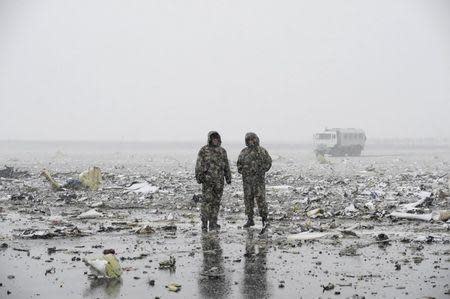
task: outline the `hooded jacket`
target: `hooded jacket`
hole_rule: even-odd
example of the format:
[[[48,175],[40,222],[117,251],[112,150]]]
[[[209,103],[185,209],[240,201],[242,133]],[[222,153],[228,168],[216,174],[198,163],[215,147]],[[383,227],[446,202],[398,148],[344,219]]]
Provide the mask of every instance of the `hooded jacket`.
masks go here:
[[[231,183],[231,173],[227,156],[226,150],[221,147],[221,138],[219,133],[215,131],[208,132],[207,140],[207,144],[201,148],[198,154],[195,170],[195,176],[198,183],[203,184],[223,184],[224,178],[228,184]],[[212,141],[215,136],[219,139],[219,145],[215,146]]]
[[[246,134],[245,139],[246,148],[243,149],[240,154],[237,163],[238,172],[242,174],[244,180],[251,179],[264,179],[265,173],[270,169],[272,164],[272,160],[266,149],[260,146],[259,137],[254,133],[251,132]],[[255,144],[251,145],[250,142],[253,138]]]

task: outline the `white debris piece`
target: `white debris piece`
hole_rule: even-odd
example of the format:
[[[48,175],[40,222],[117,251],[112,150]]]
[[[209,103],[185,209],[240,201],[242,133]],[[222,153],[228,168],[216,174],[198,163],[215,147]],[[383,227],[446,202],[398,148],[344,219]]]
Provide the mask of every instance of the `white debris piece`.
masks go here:
[[[410,211],[414,210],[418,207],[425,203],[428,199],[429,201],[429,197],[422,197],[421,199],[415,202],[407,204],[401,205],[400,208],[401,211]]]
[[[292,191],[294,188],[292,186],[286,185],[277,185],[273,186],[268,186],[267,185],[266,190],[270,191],[287,192]]]
[[[159,192],[159,187],[151,185],[150,183],[146,182],[139,182],[141,183],[136,182],[134,183],[133,183],[128,187],[126,189],[124,192],[124,193],[128,193],[132,192],[138,194],[149,194],[156,193],[158,190]]]
[[[176,219],[176,215],[173,213],[169,213],[168,215],[165,215],[164,214],[163,219],[168,221],[172,221]]]
[[[102,277],[111,278],[119,278],[122,274],[122,269],[120,265],[119,260],[112,254],[106,254],[98,258],[82,259],[86,265],[90,267],[94,275]]]
[[[389,215],[392,217],[404,219],[416,220],[429,221],[432,219],[431,213],[429,214],[414,214],[402,212],[393,212]]]
[[[302,233],[292,234],[286,237],[288,241],[305,240],[311,240],[325,237],[325,236],[329,235],[329,233],[313,232],[300,232]]]
[[[90,266],[91,266],[92,271],[97,274],[102,276],[106,276],[106,266],[108,262],[106,260],[100,258],[96,259],[86,260],[85,263]]]
[[[432,193],[427,191],[421,191],[414,194],[414,195],[418,197],[422,200],[427,200],[425,199],[430,198]]]
[[[99,202],[95,202],[90,205],[90,207],[94,208],[99,207],[100,207],[104,206],[104,202],[102,201],[97,201]]]
[[[77,216],[78,219],[90,219],[99,218],[104,216],[103,214],[99,212],[94,209],[92,209]]]
[[[364,206],[369,210],[372,211],[376,210],[375,209],[375,204],[374,206],[373,202],[367,202],[367,204],[366,202]]]
[[[416,220],[429,221],[433,220],[438,221],[448,221],[450,218],[450,211],[443,210],[441,211],[433,211],[432,213],[426,214],[414,214],[402,212],[393,212],[389,215],[392,217],[404,219]]]
[[[358,211],[352,202],[351,204],[344,209],[344,211],[347,215],[348,214],[354,213]]]
[[[318,217],[323,216],[324,210],[320,208],[316,208],[316,209],[311,210],[307,212],[307,216],[311,218],[315,218]]]

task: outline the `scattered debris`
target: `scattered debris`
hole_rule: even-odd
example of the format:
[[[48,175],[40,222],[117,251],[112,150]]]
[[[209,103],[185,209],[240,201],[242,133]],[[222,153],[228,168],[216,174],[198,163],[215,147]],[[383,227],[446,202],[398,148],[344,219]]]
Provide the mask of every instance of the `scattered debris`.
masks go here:
[[[323,292],[333,290],[335,287],[335,285],[331,283],[326,284],[328,285],[321,285],[322,289],[323,287]]]
[[[380,242],[389,242],[389,238],[386,234],[382,233],[381,233],[376,236],[376,240]]]
[[[45,272],[45,276],[47,276],[47,274],[54,274],[56,271],[55,267],[51,267],[51,268],[46,270]]]
[[[311,218],[314,218],[323,216],[324,210],[321,208],[317,208],[312,210],[311,210],[307,212],[307,216]]]
[[[340,256],[358,256],[357,249],[355,246],[349,245],[342,249],[339,253]]]
[[[151,234],[155,232],[155,231],[152,227],[148,225],[144,225],[144,226],[137,228],[135,231],[136,234]]]
[[[34,198],[34,196],[30,194],[24,193],[18,193],[20,194],[15,194],[11,195],[11,201],[24,201],[22,200],[32,201]]]
[[[164,269],[175,270],[176,266],[176,259],[172,256],[170,256],[169,260],[163,261],[159,263],[159,269]]]
[[[49,181],[51,185],[54,190],[72,189],[77,190],[83,189],[88,189],[94,191],[98,190],[102,183],[102,176],[100,168],[94,166],[91,168],[82,172],[78,177],[78,179],[69,179],[63,186],[55,180],[47,169],[42,169],[41,175]]]
[[[432,264],[426,276],[435,276],[419,283],[424,289],[436,285],[437,295],[449,288],[442,282],[450,255],[446,250],[449,240],[449,210],[448,161],[429,162],[429,158],[420,159],[403,156],[376,156],[332,158],[332,167],[319,165],[314,157],[297,159],[294,154],[275,156],[274,167],[267,175],[267,198],[269,207],[270,229],[257,222],[255,228],[246,231],[239,228],[244,216],[243,192],[238,175],[231,185],[226,186],[220,220],[224,229],[219,233],[206,235],[211,239],[215,239],[220,246],[199,244],[204,235],[200,230],[198,211],[202,198],[199,187],[193,179],[190,161],[175,161],[164,152],[163,164],[152,155],[146,155],[144,162],[127,164],[118,158],[115,166],[99,160],[105,172],[99,174],[98,184],[90,189],[72,169],[84,169],[92,160],[73,165],[66,161],[50,162],[40,161],[25,167],[32,175],[25,174],[13,179],[0,177],[0,219],[4,225],[1,234],[0,250],[5,258],[14,258],[34,262],[41,276],[45,273],[51,281],[58,280],[57,286],[67,285],[67,271],[81,267],[94,285],[103,277],[108,277],[105,257],[94,258],[95,249],[111,246],[120,246],[121,256],[116,259],[125,266],[120,270],[130,272],[124,281],[151,286],[155,285],[154,267],[174,271],[175,267],[194,272],[205,285],[233,284],[228,273],[242,268],[246,280],[239,283],[244,290],[255,280],[263,283],[267,279],[272,286],[273,295],[291,296],[294,289],[282,280],[271,281],[275,272],[283,268],[286,281],[290,281],[299,264],[311,279],[336,279],[335,272],[343,273],[336,287],[349,287],[359,293],[364,286],[357,281],[375,281],[380,287],[396,269],[406,275],[415,275],[416,265],[425,262]],[[58,192],[48,192],[47,182],[39,178],[36,172],[43,164],[54,169]],[[364,267],[351,267],[356,263],[367,265],[366,261],[375,261],[371,257],[381,258],[380,267],[367,273]],[[364,296],[383,297],[387,292],[373,288],[374,282]],[[400,297],[417,296],[412,288],[390,295]],[[191,281],[181,282],[187,297],[191,297]],[[312,297],[318,297],[325,286],[312,290]],[[347,296],[352,294],[335,288],[333,292]],[[264,285],[258,284],[262,290],[256,294],[264,299]],[[217,293],[203,296],[220,297],[220,288]],[[165,254],[174,256],[160,263]],[[244,257],[239,251],[246,243]],[[18,164],[20,169],[28,163],[22,161]],[[71,237],[89,236],[74,241]],[[89,269],[80,261],[84,257]],[[391,290],[404,286],[392,285]],[[22,276],[15,272],[17,279]],[[246,234],[254,234],[254,239]]]
[[[30,239],[50,239],[55,237],[57,235],[56,234],[47,230],[41,230],[31,229],[27,229],[20,234],[20,237]]]
[[[5,165],[3,169],[0,169],[0,178],[17,179],[27,177],[29,176],[29,173],[26,171],[20,171],[16,169],[13,167],[9,167]]]
[[[177,283],[171,283],[168,285],[166,285],[166,287],[169,291],[174,292],[179,292],[181,289],[181,285]]]
[[[341,235],[354,237],[356,238],[359,238],[359,236],[354,232],[350,230],[341,230],[340,232],[343,234]]]

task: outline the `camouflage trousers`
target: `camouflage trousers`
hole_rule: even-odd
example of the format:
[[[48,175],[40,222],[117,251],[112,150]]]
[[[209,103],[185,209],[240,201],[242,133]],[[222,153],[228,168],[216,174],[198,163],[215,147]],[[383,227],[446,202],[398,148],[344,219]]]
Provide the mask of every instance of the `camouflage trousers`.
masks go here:
[[[256,201],[258,207],[259,213],[261,217],[266,218],[268,214],[268,210],[267,203],[265,197],[265,182],[258,180],[254,181],[249,179],[248,181],[244,180],[243,182],[244,196],[245,208],[245,212],[247,216],[253,218],[255,201]]]
[[[208,221],[216,223],[218,217],[220,206],[221,199],[223,192],[223,188],[224,188],[223,184],[203,184],[202,187],[203,200],[201,206],[201,221]]]

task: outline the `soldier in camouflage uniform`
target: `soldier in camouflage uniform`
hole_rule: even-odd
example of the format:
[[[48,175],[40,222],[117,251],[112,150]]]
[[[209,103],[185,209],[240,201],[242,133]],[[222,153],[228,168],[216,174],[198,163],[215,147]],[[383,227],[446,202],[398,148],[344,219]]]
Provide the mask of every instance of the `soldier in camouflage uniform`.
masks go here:
[[[195,174],[197,182],[202,185],[202,189],[203,199],[201,207],[201,212],[202,230],[206,231],[208,228],[208,221],[210,230],[216,230],[220,228],[217,222],[221,198],[223,193],[224,183],[224,178],[227,184],[231,184],[231,173],[226,151],[221,146],[221,138],[218,132],[213,131],[208,133],[207,144],[200,149],[196,163]]]
[[[245,137],[245,142],[247,147],[242,150],[239,156],[237,163],[238,172],[242,174],[245,205],[245,212],[248,218],[247,223],[243,226],[247,228],[254,225],[253,217],[254,211],[254,201],[256,200],[260,216],[262,217],[263,227],[265,227],[267,223],[268,210],[265,198],[265,173],[271,168],[272,160],[266,149],[265,149],[259,145],[259,137],[254,133],[247,133]]]

